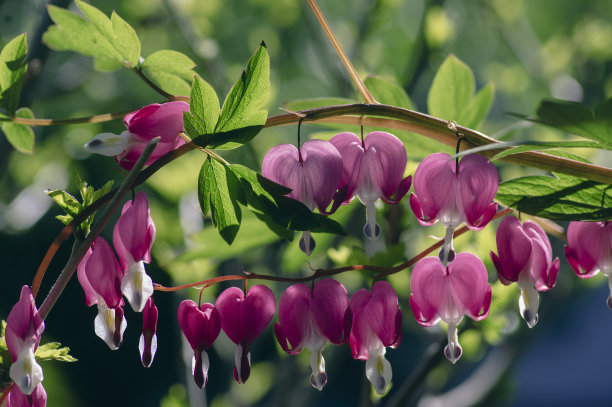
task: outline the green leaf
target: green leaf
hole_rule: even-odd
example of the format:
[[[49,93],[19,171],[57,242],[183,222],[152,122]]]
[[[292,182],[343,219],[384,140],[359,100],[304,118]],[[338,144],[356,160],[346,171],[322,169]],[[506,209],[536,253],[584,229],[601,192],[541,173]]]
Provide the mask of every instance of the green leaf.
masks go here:
[[[520,145],[516,147],[505,150],[497,154],[490,159],[492,161],[500,159],[507,156],[524,152],[537,151],[558,148],[592,148],[612,150],[612,147],[604,145],[599,143],[587,141],[554,141],[552,142],[529,142],[517,143],[520,144],[527,144],[525,145]]]
[[[147,57],[140,66],[142,70],[148,78],[165,91],[172,94],[179,95],[188,95],[190,91],[190,83],[197,74],[192,70],[196,65],[192,60],[185,55],[179,52],[171,50],[161,50],[155,52]]]
[[[544,124],[593,140],[612,146],[612,97],[599,105],[594,112],[585,105],[580,103],[560,100],[546,100],[541,102],[537,110],[538,119],[534,121]]]
[[[48,190],[44,192],[53,199],[70,217],[69,221],[63,223],[67,224],[84,208],[79,201],[74,197],[68,193],[61,190],[58,189],[54,190]]]
[[[364,83],[376,101],[380,103],[404,108],[408,109],[412,109],[412,104],[408,95],[404,89],[392,80],[378,76],[368,76],[364,81]]]
[[[83,12],[98,25],[89,20],[79,16],[69,11],[49,4],[48,9],[51,19],[56,23],[43,34],[43,41],[51,48],[57,50],[70,50],[85,55],[94,57],[94,64],[97,69],[109,71],[113,71],[122,67],[123,57],[113,46],[109,41],[108,27],[110,27],[110,20],[101,12],[88,4],[79,2]]]
[[[34,355],[38,361],[44,361],[53,360],[67,362],[75,362],[78,360],[69,354],[70,349],[67,347],[60,348],[61,344],[57,342],[51,342],[39,346],[36,351]]]
[[[112,28],[115,36],[114,42],[115,46],[121,53],[126,60],[132,67],[136,67],[138,64],[140,56],[141,46],[139,39],[134,29],[113,10],[111,17]]]
[[[30,154],[33,153],[35,141],[34,131],[31,126],[9,122],[2,122],[1,128],[7,139],[15,149],[21,152]],[[29,108],[20,108],[15,113],[15,117],[26,118],[33,118],[34,116],[32,112]]]
[[[533,176],[517,178],[504,182],[500,185],[495,199],[502,204],[513,208],[521,212],[557,221],[600,221],[612,218],[612,185],[598,183],[580,178],[562,174],[555,174],[556,178],[545,176]]]
[[[493,84],[488,84],[475,96],[475,80],[471,69],[454,55],[450,55],[443,63],[436,74],[428,94],[428,109],[430,114],[446,120],[454,121],[463,126],[471,128],[476,128],[489,111],[493,100]]]
[[[267,100],[270,86],[269,77],[270,65],[269,56],[265,44],[262,43],[248,62],[246,67],[241,76],[229,92],[223,104],[215,132],[218,133],[212,141],[211,146],[215,148],[229,149],[238,147],[253,138],[265,124],[267,117],[267,111],[263,106]],[[248,131],[235,131],[240,129],[248,129]]]
[[[0,106],[7,110],[10,115],[14,115],[19,105],[19,100],[22,87],[27,69],[27,62],[26,55],[27,49],[26,34],[24,33],[16,37],[6,44],[0,53]]]
[[[213,224],[218,229],[221,236],[228,244],[232,243],[239,229],[241,221],[241,212],[238,201],[243,200],[243,194],[240,186],[240,182],[233,172],[225,165],[220,163],[209,156],[204,162],[199,175],[198,186],[198,197],[203,214],[206,215],[210,210]]]
[[[202,147],[207,147],[210,140],[213,136],[215,127],[219,118],[220,110],[219,102],[216,93],[210,85],[200,77],[195,77],[190,96],[190,107],[189,112],[184,112],[184,120],[185,132],[193,139],[195,143]]]

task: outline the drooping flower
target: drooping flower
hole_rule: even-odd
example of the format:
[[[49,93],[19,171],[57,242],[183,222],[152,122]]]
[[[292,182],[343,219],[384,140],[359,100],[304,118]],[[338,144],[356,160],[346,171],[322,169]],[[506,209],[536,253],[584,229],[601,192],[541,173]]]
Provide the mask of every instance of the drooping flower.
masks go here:
[[[273,292],[267,287],[262,285],[256,285],[250,288],[246,296],[240,288],[231,287],[222,292],[217,299],[216,306],[221,318],[222,329],[237,346],[235,356],[234,378],[239,383],[245,383],[250,374],[250,344],[261,334],[272,318],[275,312],[275,301]]]
[[[516,282],[521,291],[519,302],[520,313],[530,328],[534,326],[538,320],[539,295],[537,291],[547,291],[555,285],[560,263],[558,258],[552,259],[552,250],[550,242],[543,229],[536,222],[526,221],[522,224],[518,218],[508,216],[500,224],[496,234],[498,256],[492,250],[490,254],[496,268],[500,281],[506,285]]]
[[[156,332],[158,316],[158,310],[153,301],[153,297],[149,297],[142,312],[143,318],[142,334],[141,334],[139,342],[139,351],[141,355],[141,359],[143,366],[148,368],[152,364],[157,348],[157,339]]]
[[[113,233],[113,243],[122,268],[121,290],[134,310],[138,312],[142,311],[148,299],[152,295],[154,290],[151,278],[146,273],[143,263],[150,263],[151,259],[150,251],[155,237],[155,226],[150,214],[147,197],[144,191],[140,191],[135,197],[133,201],[127,201],[124,205],[121,216],[116,222]]]
[[[326,209],[335,197],[342,174],[342,159],[339,153],[333,145],[326,141],[320,140],[311,140],[304,143],[299,150],[291,144],[283,144],[274,147],[267,152],[262,163],[262,172],[263,176],[292,190],[287,196],[301,202],[312,211],[317,207],[321,213],[327,213]],[[300,240],[300,249],[309,256],[314,249],[315,243],[309,231],[305,231]],[[336,209],[332,208],[331,213]]]
[[[99,236],[94,241],[88,251],[79,264],[77,272],[79,281],[85,292],[87,305],[98,304],[98,314],[95,319],[94,324],[95,334],[106,342],[110,349],[116,350],[122,342],[124,332],[127,326],[122,307],[124,304],[121,289],[122,272],[112,249],[105,239]]]
[[[334,344],[342,344],[348,341],[351,322],[351,315],[349,304],[348,295],[343,285],[333,279],[323,279],[316,283],[312,291],[308,285],[299,283],[291,286],[283,293],[279,306],[279,323],[275,325],[274,329],[276,337],[283,350],[290,354],[299,354],[305,346],[311,352],[310,361],[312,370],[311,384],[320,391],[328,381],[325,371],[325,361],[321,353],[328,341]]]
[[[568,245],[565,246],[565,254],[568,261],[575,273],[582,278],[589,278],[600,272],[608,278],[609,285],[611,293],[607,300],[608,307],[612,308],[612,222],[606,221],[604,222],[570,222],[567,231],[567,237]]]
[[[445,267],[438,257],[426,257],[417,263],[412,271],[410,305],[413,313],[418,323],[423,326],[431,326],[442,320],[448,325],[448,344],[445,348],[444,354],[453,364],[461,357],[462,349],[458,342],[457,327],[465,315],[477,321],[484,319],[488,316],[491,299],[491,288],[487,280],[487,271],[482,261],[472,253],[458,253],[453,261]]]
[[[208,303],[203,304],[199,307],[193,300],[183,300],[179,306],[178,313],[178,320],[182,331],[194,352],[194,356],[192,362],[192,372],[194,376],[194,380],[198,387],[202,388],[207,384],[209,365],[210,365],[208,355],[206,351],[212,344],[219,335],[221,328],[221,319],[218,311],[212,304]]]
[[[127,114],[124,118],[124,125],[129,129],[118,135],[111,133],[100,133],[84,146],[85,151],[114,157],[121,167],[130,170],[142,153],[147,144],[155,137],[160,137],[160,141],[146,163],[148,166],[162,156],[184,144],[184,140],[178,134],[183,131],[183,112],[189,111],[189,105],[181,101],[174,101],[161,104],[150,104],[134,112]]]
[[[343,170],[340,186],[348,186],[345,202],[349,202],[355,195],[366,207],[366,223],[364,227],[364,235],[371,240],[376,240],[380,234],[380,227],[376,222],[376,210],[373,203],[380,198],[388,204],[395,204],[407,193],[411,185],[411,176],[403,178],[407,160],[406,150],[402,142],[395,136],[386,132],[376,131],[368,134],[362,142],[357,135],[347,132],[340,133],[331,138],[330,142],[335,146],[342,156]]]
[[[9,372],[10,377],[15,383],[22,395],[16,394],[12,397],[22,397],[29,398],[38,387],[43,379],[43,372],[41,367],[36,361],[34,354],[39,344],[44,327],[44,323],[37,310],[34,299],[29,286],[25,285],[22,288],[19,301],[15,304],[8,315],[5,333],[6,344],[13,360]]]
[[[463,221],[471,230],[479,230],[485,227],[495,215],[497,208],[497,203],[491,202],[496,194],[499,182],[498,173],[495,166],[485,157],[475,154],[466,155],[458,164],[446,153],[434,153],[425,158],[419,165],[414,175],[414,184],[415,194],[410,195],[410,205],[419,223],[425,226],[431,226],[439,220],[446,228],[445,243],[442,250],[441,255],[445,264],[453,259],[452,236],[454,231]]]
[[[46,407],[47,395],[42,383],[39,383],[34,389],[31,394],[27,395],[22,392],[19,386],[13,385],[8,396],[7,401],[6,407]]]
[[[399,308],[397,296],[391,285],[385,281],[379,281],[374,284],[371,294],[367,289],[360,289],[351,296],[350,305],[353,316],[350,337],[350,345],[353,358],[366,361],[366,376],[378,394],[382,395],[391,381],[392,375],[391,365],[384,356],[388,347],[395,348],[400,345],[402,325],[402,313]]]

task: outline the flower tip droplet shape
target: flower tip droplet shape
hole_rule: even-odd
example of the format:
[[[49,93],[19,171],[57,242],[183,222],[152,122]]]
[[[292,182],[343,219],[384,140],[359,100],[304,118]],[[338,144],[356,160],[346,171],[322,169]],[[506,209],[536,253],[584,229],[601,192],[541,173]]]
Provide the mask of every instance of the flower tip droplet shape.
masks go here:
[[[287,196],[301,202],[312,211],[317,207],[321,213],[327,213],[326,209],[335,197],[342,175],[342,158],[334,146],[329,142],[322,140],[311,140],[304,143],[299,151],[295,146],[288,144],[277,145],[267,152],[262,163],[262,172],[263,176],[292,190]],[[315,243],[307,230],[300,240],[300,249],[309,256],[314,249]]]
[[[384,394],[392,378],[391,364],[384,357],[387,347],[397,348],[401,341],[402,314],[399,308],[397,296],[391,285],[384,281],[378,281],[373,285],[371,293],[367,290],[362,289],[354,293],[350,301],[350,306],[352,313],[352,327],[349,341],[353,358],[366,361],[366,376],[373,386],[376,392],[380,395]]]
[[[451,160],[449,155],[444,153],[434,153],[425,158],[419,165],[415,173],[414,180],[415,194],[411,194],[410,201],[411,208],[420,224],[428,226],[439,220],[443,223],[445,227],[454,229],[464,221],[471,230],[481,230],[494,216],[497,209],[497,203],[491,203],[496,194],[499,182],[498,172],[493,164],[485,157],[475,154],[464,156],[457,167],[455,160]]]
[[[143,314],[143,322],[142,333],[139,340],[139,350],[143,366],[147,368],[151,365],[155,356],[157,348],[157,339],[156,332],[158,316],[158,310],[153,301],[151,296],[147,301],[147,302],[142,312]]]
[[[460,357],[461,352],[457,337],[457,326],[466,315],[477,321],[484,319],[488,316],[491,299],[491,287],[488,283],[486,268],[481,260],[470,253],[458,253],[453,261],[445,267],[438,257],[428,257],[421,260],[414,267],[411,277],[411,286],[410,307],[418,323],[423,326],[431,326],[442,320],[448,325],[448,348],[444,354],[454,363]]]
[[[606,221],[604,222],[570,222],[567,231],[567,239],[568,243],[565,247],[565,255],[570,265],[576,274],[582,278],[589,278],[600,272],[607,277],[611,294],[612,292],[612,221]],[[606,304],[611,305],[612,301],[609,296]]]
[[[552,260],[552,248],[550,242],[543,229],[536,222],[528,221],[522,222],[514,216],[507,216],[499,225],[496,236],[498,255],[491,251],[491,256],[501,282],[506,285],[516,282],[521,291],[519,302],[519,307],[521,315],[530,328],[538,322],[539,291],[547,291],[555,285],[560,265],[559,258]]]
[[[34,354],[39,344],[44,327],[44,323],[38,312],[29,286],[25,285],[22,288],[19,301],[12,308],[7,318],[5,333],[6,345],[14,362],[10,365],[9,375],[24,396],[29,396],[37,389],[43,379],[43,372],[41,367],[36,361]]]
[[[216,302],[216,307],[220,315],[222,328],[229,338],[236,344],[234,376],[238,383],[245,383],[250,374],[250,345],[263,331],[271,320],[275,312],[275,301],[273,292],[267,287],[262,285],[256,285],[250,288],[245,297],[243,291],[236,287],[230,287],[220,294]]]
[[[404,145],[397,137],[387,132],[376,131],[368,134],[364,139],[363,144],[357,135],[348,132],[340,133],[331,138],[330,142],[335,146],[342,156],[343,169],[340,187],[347,186],[347,195],[344,202],[348,203],[355,195],[366,207],[366,224],[364,228],[364,235],[371,240],[376,240],[380,234],[380,227],[376,222],[376,211],[373,203],[380,198],[385,202],[391,204],[398,203],[411,187],[411,177],[403,178],[407,161],[407,157]]]

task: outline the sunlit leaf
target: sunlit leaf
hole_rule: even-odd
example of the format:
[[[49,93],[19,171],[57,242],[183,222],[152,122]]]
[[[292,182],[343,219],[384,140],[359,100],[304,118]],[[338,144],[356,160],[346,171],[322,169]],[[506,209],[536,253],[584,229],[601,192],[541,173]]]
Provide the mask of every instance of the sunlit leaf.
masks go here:
[[[189,57],[179,52],[171,50],[161,50],[155,52],[147,57],[141,64],[141,68],[146,76],[163,90],[171,94],[178,95],[188,95],[190,91],[190,84],[196,74],[193,69],[196,65]]]
[[[14,115],[19,105],[20,94],[27,69],[27,62],[26,55],[27,49],[26,34],[21,34],[10,41],[6,44],[0,53],[0,107],[3,107],[10,115]]]
[[[53,360],[67,362],[75,362],[78,360],[69,354],[70,349],[67,347],[59,347],[62,345],[58,342],[51,342],[41,345],[36,349],[35,356],[38,361],[46,361]]]
[[[2,123],[1,128],[7,139],[15,149],[21,152],[30,154],[34,152],[35,138],[34,132],[31,126],[27,125],[14,123],[7,121]],[[34,116],[32,112],[29,108],[21,108],[15,112],[15,117],[28,118],[33,118]]]
[[[404,89],[392,80],[378,76],[368,76],[364,81],[364,83],[376,101],[380,103],[404,108],[408,109],[412,109],[412,103],[408,95]]]
[[[184,112],[184,121],[185,131],[194,141],[194,142],[202,147],[207,147],[212,137],[216,125],[219,118],[220,110],[219,102],[216,94],[212,87],[199,76],[194,79],[190,97],[190,108],[189,112]]]

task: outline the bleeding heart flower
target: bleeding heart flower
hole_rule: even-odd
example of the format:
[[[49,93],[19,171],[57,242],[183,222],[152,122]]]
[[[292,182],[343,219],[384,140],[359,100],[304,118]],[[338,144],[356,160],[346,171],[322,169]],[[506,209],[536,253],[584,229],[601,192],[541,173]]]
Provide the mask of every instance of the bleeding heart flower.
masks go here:
[[[245,383],[250,374],[250,344],[261,334],[272,318],[275,312],[275,300],[273,292],[267,287],[262,285],[251,286],[245,298],[243,291],[236,287],[231,287],[223,291],[219,296],[216,302],[216,306],[221,318],[222,329],[233,342],[238,345],[235,354],[234,378],[239,383]]]
[[[539,295],[537,291],[547,291],[555,285],[560,263],[558,258],[552,259],[552,249],[548,238],[542,228],[534,222],[526,221],[522,225],[519,219],[509,216],[504,219],[499,225],[496,237],[499,257],[492,250],[490,254],[501,282],[506,285],[516,282],[522,292],[519,301],[520,314],[530,327],[534,327],[538,320]]]
[[[8,396],[7,401],[6,407],[46,407],[47,395],[42,383],[39,383],[34,389],[31,394],[27,395],[22,392],[19,386],[13,385]]]
[[[305,346],[311,353],[310,361],[312,370],[311,384],[320,391],[328,381],[325,371],[325,361],[322,355],[322,351],[328,341],[335,344],[342,344],[348,341],[351,322],[348,295],[343,285],[333,279],[324,279],[318,281],[311,292],[310,286],[301,283],[292,285],[283,293],[279,306],[279,323],[275,325],[274,329],[276,337],[283,350],[290,354],[299,354]]]
[[[150,251],[155,237],[155,226],[150,215],[147,197],[144,191],[140,191],[135,197],[133,201],[127,201],[124,205],[121,215],[115,225],[113,232],[113,243],[122,268],[121,291],[128,300],[134,311],[141,312],[154,290],[151,278],[146,273],[143,263],[150,263],[151,259]]]
[[[348,186],[345,202],[348,203],[355,195],[366,207],[366,223],[363,234],[371,240],[376,240],[380,234],[380,227],[376,222],[376,211],[373,203],[379,198],[389,204],[396,204],[409,191],[411,184],[411,176],[403,178],[407,160],[406,151],[402,142],[395,136],[386,132],[376,131],[368,134],[362,142],[358,136],[350,132],[339,133],[330,139],[330,143],[334,145],[342,157],[343,171],[340,186]]]
[[[148,166],[162,156],[184,144],[184,140],[178,134],[183,131],[183,112],[189,111],[189,105],[181,101],[174,101],[161,104],[150,104],[134,112],[127,114],[124,118],[124,124],[128,130],[118,135],[111,133],[100,133],[84,146],[85,151],[114,157],[121,167],[130,170],[143,152],[147,144],[155,137],[160,137],[160,141],[146,163]]]
[[[143,320],[142,333],[139,342],[139,351],[141,355],[141,359],[143,366],[148,368],[152,364],[157,348],[157,340],[156,331],[158,316],[158,310],[153,301],[153,297],[149,297],[143,310]]]
[[[210,362],[206,351],[212,344],[219,335],[221,328],[221,319],[218,311],[212,304],[208,303],[202,304],[200,308],[194,301],[188,300],[183,300],[179,306],[178,313],[179,324],[182,331],[194,352],[194,356],[192,362],[192,371],[195,383],[201,388],[205,386],[207,382]]]
[[[570,222],[567,231],[567,237],[568,245],[565,246],[565,254],[568,261],[572,268],[579,277],[584,278],[589,278],[600,272],[608,278],[609,285],[611,293],[607,300],[608,307],[612,308],[612,222],[607,221],[603,222]]]
[[[460,358],[462,350],[457,337],[457,327],[465,315],[477,321],[484,319],[488,316],[491,299],[491,288],[487,280],[487,271],[482,261],[471,253],[458,253],[453,261],[445,267],[438,257],[426,257],[417,263],[412,271],[410,305],[413,313],[418,323],[423,326],[431,326],[442,320],[448,325],[448,345],[444,348],[445,355],[453,364]]]
[[[350,345],[353,358],[362,360],[366,360],[366,376],[378,394],[383,395],[392,378],[391,366],[384,356],[387,347],[396,348],[401,343],[402,314],[399,308],[397,296],[391,285],[385,281],[379,281],[374,284],[371,294],[367,289],[362,289],[354,293],[350,301],[350,307],[353,314],[350,338]]]
[[[454,253],[452,246],[452,238],[454,230],[464,221],[471,230],[480,230],[486,226],[495,215],[497,208],[497,203],[491,202],[496,194],[499,182],[496,167],[484,157],[476,154],[467,155],[457,164],[455,160],[451,160],[449,155],[444,153],[436,153],[428,156],[419,164],[414,177],[414,186],[416,194],[410,194],[410,205],[419,223],[425,226],[430,226],[440,220],[446,228],[445,243],[440,255],[445,265],[453,259]]]
[[[312,211],[317,207],[321,213],[330,213],[325,210],[335,197],[342,174],[342,159],[339,153],[333,145],[326,141],[320,140],[311,140],[304,143],[299,151],[296,147],[290,144],[283,144],[274,147],[267,152],[262,163],[262,172],[263,176],[292,190],[287,196],[300,201]],[[300,241],[300,248],[309,256],[314,249],[315,243],[309,231],[305,231]]]
[[[18,388],[12,398],[29,399],[37,396],[37,389],[42,389],[43,372],[41,367],[36,361],[34,354],[39,344],[44,327],[44,323],[37,310],[34,299],[29,286],[25,285],[22,288],[19,301],[12,308],[8,316],[5,331],[6,345],[13,359],[9,372],[10,377],[15,383],[14,389]]]

